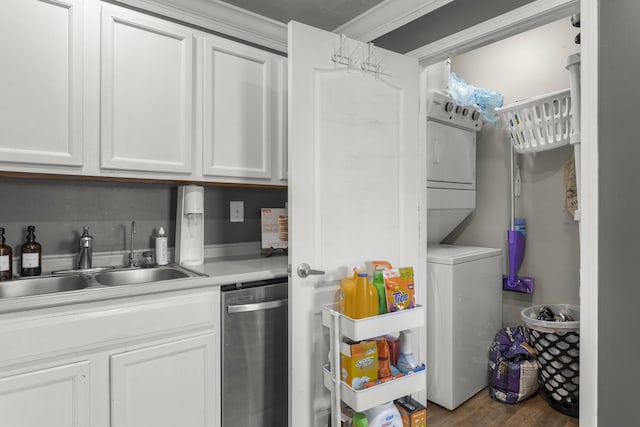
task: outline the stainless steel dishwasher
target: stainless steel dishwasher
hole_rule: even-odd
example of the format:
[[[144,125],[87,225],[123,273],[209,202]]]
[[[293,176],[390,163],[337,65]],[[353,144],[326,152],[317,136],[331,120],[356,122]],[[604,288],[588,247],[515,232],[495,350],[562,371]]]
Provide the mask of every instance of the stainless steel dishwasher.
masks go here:
[[[287,298],[288,292],[287,277],[282,278],[228,285],[222,287],[222,396],[222,427],[281,427],[287,425],[288,387],[288,302]]]

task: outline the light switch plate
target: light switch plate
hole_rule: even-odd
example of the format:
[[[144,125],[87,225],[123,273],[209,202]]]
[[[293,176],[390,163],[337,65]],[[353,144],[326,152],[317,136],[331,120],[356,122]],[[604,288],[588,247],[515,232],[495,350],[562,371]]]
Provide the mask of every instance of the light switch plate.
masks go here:
[[[244,222],[244,201],[230,201],[230,222]]]

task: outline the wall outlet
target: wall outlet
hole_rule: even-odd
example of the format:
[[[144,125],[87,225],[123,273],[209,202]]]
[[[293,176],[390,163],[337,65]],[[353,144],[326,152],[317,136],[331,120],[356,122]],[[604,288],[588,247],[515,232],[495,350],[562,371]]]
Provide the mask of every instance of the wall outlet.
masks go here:
[[[230,201],[230,222],[244,222],[244,201]]]

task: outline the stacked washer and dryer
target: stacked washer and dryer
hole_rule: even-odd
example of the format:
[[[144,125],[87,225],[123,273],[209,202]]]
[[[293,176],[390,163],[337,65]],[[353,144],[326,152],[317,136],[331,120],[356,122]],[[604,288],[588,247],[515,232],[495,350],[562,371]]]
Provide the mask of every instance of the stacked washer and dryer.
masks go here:
[[[474,210],[476,202],[476,134],[482,125],[481,113],[473,107],[458,106],[444,91],[431,91],[427,115],[427,240],[427,362],[428,400],[452,410],[488,385],[488,359],[489,347],[496,333],[502,326],[502,249],[440,244],[442,240]]]

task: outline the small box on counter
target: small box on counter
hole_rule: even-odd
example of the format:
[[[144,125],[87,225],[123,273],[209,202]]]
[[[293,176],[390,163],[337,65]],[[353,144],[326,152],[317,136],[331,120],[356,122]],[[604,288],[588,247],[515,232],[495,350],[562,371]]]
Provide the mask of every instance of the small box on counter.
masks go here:
[[[286,209],[278,208],[261,208],[261,222],[262,248],[267,249],[271,248],[276,249],[284,249],[288,247],[288,215]]]
[[[355,343],[350,343],[342,342],[340,349],[340,356],[341,378],[344,382],[354,389],[358,390],[363,388],[367,382],[378,380],[378,360],[377,343],[374,341],[362,341]]]
[[[421,404],[413,399],[409,395],[396,400],[394,402],[400,413],[403,423],[403,427],[427,427],[426,416],[427,418],[426,408]]]

